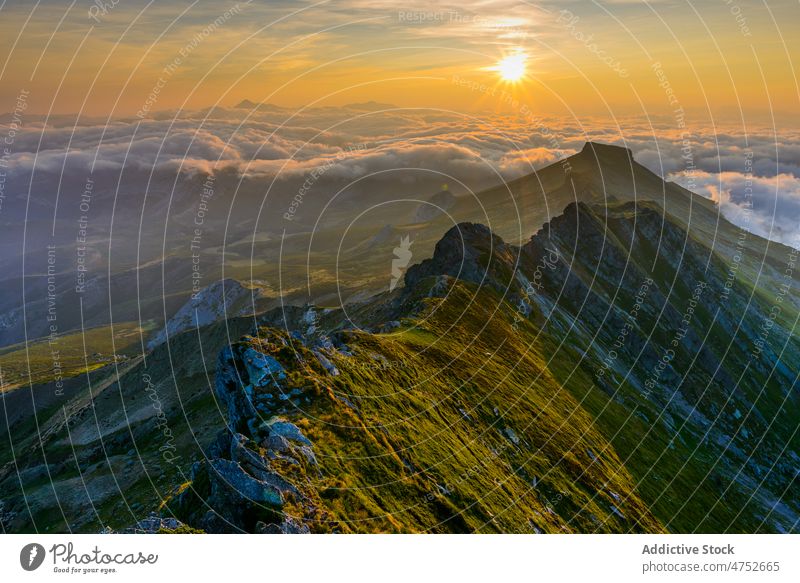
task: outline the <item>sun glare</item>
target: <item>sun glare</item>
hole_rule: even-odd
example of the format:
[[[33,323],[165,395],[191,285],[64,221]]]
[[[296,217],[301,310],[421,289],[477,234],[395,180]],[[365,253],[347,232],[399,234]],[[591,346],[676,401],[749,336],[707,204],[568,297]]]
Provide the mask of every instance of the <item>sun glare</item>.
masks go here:
[[[516,52],[501,59],[497,64],[495,69],[503,80],[509,82],[519,82],[525,75],[528,56],[522,52]]]

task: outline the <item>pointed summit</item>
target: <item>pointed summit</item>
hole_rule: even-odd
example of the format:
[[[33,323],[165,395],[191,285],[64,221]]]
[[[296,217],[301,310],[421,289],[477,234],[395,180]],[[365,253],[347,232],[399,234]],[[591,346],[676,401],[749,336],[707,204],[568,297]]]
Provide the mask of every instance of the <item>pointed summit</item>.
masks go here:
[[[235,104],[234,108],[239,109],[252,109],[257,108],[259,104],[252,101],[248,99],[244,99],[236,105]]]
[[[264,102],[255,102],[249,99],[245,99],[240,102],[234,106],[234,109],[241,109],[265,111],[281,111],[285,109],[280,106]]]
[[[579,155],[592,155],[598,158],[628,158],[633,159],[633,152],[628,148],[616,145],[590,141],[587,141],[584,145]]]

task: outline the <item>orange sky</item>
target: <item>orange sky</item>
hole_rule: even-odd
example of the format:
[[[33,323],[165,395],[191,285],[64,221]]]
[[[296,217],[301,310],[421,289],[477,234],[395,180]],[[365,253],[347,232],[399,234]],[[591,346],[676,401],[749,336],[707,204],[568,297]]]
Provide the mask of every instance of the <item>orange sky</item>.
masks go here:
[[[661,2],[633,3],[629,1],[537,3],[514,1],[476,2],[405,2],[400,12],[395,2],[358,0],[320,2],[282,1],[266,3],[235,3],[120,0],[116,6],[77,1],[70,10],[61,2],[8,2],[0,11],[0,53],[7,56],[0,85],[0,110],[11,111],[20,91],[28,91],[30,112],[73,113],[96,116],[149,114],[162,109],[232,106],[243,99],[264,100],[286,106],[331,105],[372,100],[405,106],[577,117],[588,115],[615,116],[677,115],[682,110],[710,123],[743,119],[790,124],[797,123],[798,81],[793,66],[797,60],[800,13],[798,2]],[[526,76],[518,83],[504,83],[492,68],[503,55],[516,50],[528,55]]]

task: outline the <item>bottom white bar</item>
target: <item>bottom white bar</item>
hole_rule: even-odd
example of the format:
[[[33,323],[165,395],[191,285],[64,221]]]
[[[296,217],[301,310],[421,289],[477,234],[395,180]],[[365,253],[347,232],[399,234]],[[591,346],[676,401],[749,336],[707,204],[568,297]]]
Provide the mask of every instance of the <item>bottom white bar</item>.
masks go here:
[[[3,581],[74,580],[142,581],[143,576],[159,581],[216,580],[229,583],[239,580],[282,581],[380,582],[385,581],[516,581],[567,580],[597,582],[706,580],[713,581],[800,581],[800,535],[406,535],[359,536],[347,535],[1,535],[0,540],[0,571]]]

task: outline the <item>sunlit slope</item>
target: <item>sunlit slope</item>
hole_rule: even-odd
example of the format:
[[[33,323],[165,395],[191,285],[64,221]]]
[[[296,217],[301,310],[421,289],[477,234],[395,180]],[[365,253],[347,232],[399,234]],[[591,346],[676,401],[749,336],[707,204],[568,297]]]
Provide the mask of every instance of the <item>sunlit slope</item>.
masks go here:
[[[412,283],[438,273],[461,277],[501,292],[521,319],[542,323],[542,334],[557,346],[549,363],[563,385],[599,404],[598,389],[611,400],[594,412],[622,452],[626,467],[639,481],[639,490],[668,528],[676,530],[794,530],[798,519],[796,472],[798,441],[796,412],[799,398],[796,385],[800,351],[795,333],[798,313],[780,281],[763,277],[757,284],[746,278],[730,278],[728,264],[704,242],[653,203],[617,203],[602,205],[572,204],[522,248],[510,246],[479,225],[461,225],[443,238],[433,259],[411,269],[406,279]]]
[[[409,268],[400,288],[341,308],[285,306],[253,318],[237,318],[178,334],[145,356],[72,378],[64,400],[37,399],[37,415],[12,420],[13,447],[0,450],[1,522],[7,532],[124,529],[154,511],[208,532],[796,532],[800,513],[797,373],[800,359],[796,330],[798,309],[792,250],[741,232],[718,215],[712,203],[677,190],[674,216],[655,201],[624,199],[570,203],[521,246],[508,243],[486,226],[467,222],[443,229],[428,259]],[[597,155],[629,160],[624,150],[612,149]]]
[[[199,528],[255,530],[257,521],[285,513],[293,522],[306,524],[311,531],[368,532],[492,532],[659,531],[663,528],[632,487],[632,479],[614,448],[576,398],[551,375],[542,346],[532,342],[537,332],[530,323],[515,333],[509,309],[494,292],[453,280],[447,298],[429,297],[424,287],[403,302],[419,311],[394,333],[342,332],[324,356],[337,372],[326,371],[306,342],[268,327],[234,347],[232,360],[221,359],[221,367],[238,368],[239,378],[256,407],[253,413],[240,400],[233,427],[244,435],[248,447],[293,487],[280,504],[248,504],[248,512],[224,527],[208,520],[206,502],[224,518],[238,515],[230,500],[214,493],[219,486],[208,471],[197,473],[178,502],[169,503],[180,518]],[[281,465],[275,458],[268,431],[259,426],[277,415],[292,422],[310,443],[315,461]],[[261,389],[250,365],[254,352],[274,358],[281,365],[281,378]],[[227,461],[230,457],[229,446],[215,450],[214,454]],[[292,395],[285,401],[261,395],[277,393]]]
[[[266,326],[220,358],[216,389],[228,408],[234,439],[226,435],[168,507],[194,527],[215,531],[257,530],[412,531],[605,531],[750,532],[795,530],[798,516],[795,478],[798,347],[792,328],[779,321],[771,325],[769,347],[758,342],[771,307],[764,290],[738,280],[727,286],[726,263],[654,203],[617,202],[601,206],[574,203],[522,248],[507,244],[482,225],[460,224],[438,242],[433,258],[409,269],[405,291],[350,308],[349,317],[375,323],[368,331],[347,331],[352,322],[337,312],[271,315],[262,322],[294,329],[291,335]],[[276,446],[275,421],[291,424],[299,446]],[[329,338],[307,337],[303,322],[341,331]],[[260,491],[258,485],[277,489],[257,504],[242,493]],[[244,444],[260,460],[254,468],[235,451]],[[233,488],[220,497],[222,468],[235,469],[223,482]]]

